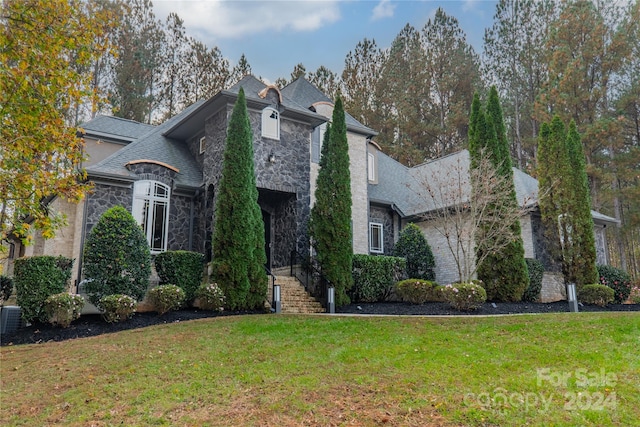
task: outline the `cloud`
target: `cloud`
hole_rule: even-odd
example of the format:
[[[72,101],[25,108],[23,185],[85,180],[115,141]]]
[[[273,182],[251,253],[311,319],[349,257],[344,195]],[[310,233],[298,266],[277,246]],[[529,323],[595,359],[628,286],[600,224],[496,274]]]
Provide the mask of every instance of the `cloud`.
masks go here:
[[[392,4],[390,0],[380,0],[380,2],[374,7],[371,19],[372,21],[376,21],[381,19],[393,17],[396,6],[395,4]]]
[[[203,0],[198,1],[178,0],[156,0],[153,7],[158,17],[164,18],[170,12],[175,12],[185,21],[185,26],[190,32],[209,35],[214,38],[239,38],[245,36],[273,31],[277,32],[288,31],[300,32],[317,30],[340,19],[339,1],[315,1],[311,0],[299,1],[239,1]]]

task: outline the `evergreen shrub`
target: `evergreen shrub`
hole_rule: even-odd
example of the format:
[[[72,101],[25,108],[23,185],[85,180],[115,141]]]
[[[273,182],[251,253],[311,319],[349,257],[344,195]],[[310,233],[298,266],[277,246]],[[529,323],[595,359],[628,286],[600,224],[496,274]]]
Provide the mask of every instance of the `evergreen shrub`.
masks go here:
[[[223,290],[215,283],[209,283],[207,284],[201,284],[195,292],[195,306],[204,310],[223,311],[225,298]]]
[[[440,302],[444,301],[444,296],[442,293],[442,286],[439,286],[436,282],[419,279],[408,279],[398,282],[395,286],[395,290],[397,294],[403,301],[415,304],[422,304],[428,302]]]
[[[614,290],[614,302],[619,304],[625,302],[629,297],[632,287],[630,275],[625,271],[609,265],[599,265],[597,266],[600,284],[608,286]]]
[[[174,310],[181,308],[185,301],[185,293],[179,286],[168,284],[170,285],[161,285],[150,289],[147,293],[147,299],[157,313],[161,315]]]
[[[393,252],[394,256],[406,258],[406,271],[407,277],[435,281],[435,259],[431,249],[421,230],[416,224],[409,223],[401,232],[398,240],[394,247]]]
[[[44,308],[44,303],[49,296],[67,291],[73,260],[62,256],[35,256],[15,259],[14,279],[17,296],[17,303],[21,308],[22,318],[29,322],[37,321],[45,323],[49,320]]]
[[[376,256],[360,254],[353,254],[353,278],[354,284],[350,292],[350,298],[355,302],[377,302],[387,300],[391,294],[394,285],[403,275],[405,270],[406,262],[404,258],[384,256]]]
[[[539,299],[542,286],[542,282],[544,273],[544,266],[539,260],[530,258],[525,259],[527,265],[529,277],[529,284],[522,297],[522,301],[531,302],[535,302]]]
[[[45,301],[44,306],[44,310],[48,318],[48,322],[55,326],[59,326],[65,328],[69,326],[73,320],[78,319],[81,315],[82,308],[84,307],[85,302],[83,297],[79,295],[74,295],[64,292],[49,296]]]
[[[149,284],[149,279],[151,272],[151,260],[150,249],[142,229],[128,211],[121,206],[115,206],[104,213],[89,234],[84,250],[84,276],[89,279],[85,288],[91,302],[100,308],[100,301],[104,296],[118,294],[128,295],[139,301],[144,297]]]
[[[135,299],[127,295],[117,294],[102,297],[99,302],[99,304],[103,309],[102,318],[109,323],[114,323],[126,320],[132,317],[136,310],[137,303]]]
[[[191,302],[195,297],[196,291],[202,282],[204,255],[198,252],[184,251],[168,251],[158,254],[155,258],[154,262],[157,273],[160,279],[160,284],[174,284],[180,287],[185,291],[186,301]]]
[[[14,284],[13,279],[7,276],[0,275],[0,306],[9,299],[13,292],[13,288]]]
[[[580,301],[586,304],[591,304],[601,306],[603,307],[613,302],[614,300],[614,290],[606,285],[596,284],[588,284],[590,285],[585,285],[581,288],[579,296]]]
[[[471,311],[477,309],[486,301],[487,297],[485,289],[481,285],[473,283],[458,283],[456,284],[449,284],[443,287],[442,291],[445,299],[451,306],[457,310],[464,311]]]

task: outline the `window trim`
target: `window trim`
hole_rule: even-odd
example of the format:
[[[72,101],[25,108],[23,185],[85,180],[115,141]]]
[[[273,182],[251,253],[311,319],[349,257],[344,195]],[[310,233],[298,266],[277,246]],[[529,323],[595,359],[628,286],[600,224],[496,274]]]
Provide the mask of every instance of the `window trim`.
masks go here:
[[[279,111],[272,107],[267,107],[262,110],[261,121],[261,136],[265,138],[280,140],[280,115]],[[273,121],[275,121],[275,129],[273,133],[270,132],[273,125]],[[272,125],[268,127],[266,124]]]
[[[367,173],[368,181],[374,183],[377,181],[376,176],[377,176],[376,171],[376,157],[374,153],[368,152],[367,155]]]
[[[369,249],[370,253],[380,254],[384,253],[384,227],[382,223],[370,222],[369,225]],[[374,228],[379,230],[378,236],[379,234],[379,247],[374,245]]]
[[[135,182],[133,188],[132,214],[137,223],[141,226],[150,248],[152,254],[164,253],[167,249],[169,224],[170,201],[171,191],[170,186],[161,182],[152,180],[141,180]],[[154,247],[153,240],[155,213],[156,206],[164,205],[164,216],[162,225],[163,227],[160,245],[160,249]],[[143,185],[149,185],[152,190],[150,195],[139,190],[144,188]],[[166,196],[157,196],[156,191],[158,187],[165,189]],[[142,224],[144,219],[147,224]]]
[[[202,136],[199,140],[199,154],[203,154],[205,152],[206,146],[206,136]]]

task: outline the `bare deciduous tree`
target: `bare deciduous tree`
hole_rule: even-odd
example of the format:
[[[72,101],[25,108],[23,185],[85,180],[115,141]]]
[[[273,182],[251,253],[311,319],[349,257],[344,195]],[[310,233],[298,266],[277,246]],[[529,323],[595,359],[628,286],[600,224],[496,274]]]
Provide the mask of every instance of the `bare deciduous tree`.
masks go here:
[[[429,209],[420,217],[443,236],[457,267],[459,280],[466,282],[474,278],[477,268],[485,258],[498,252],[519,237],[513,233],[511,224],[527,214],[528,196],[521,206],[505,203],[506,197],[511,190],[508,179],[498,174],[490,159],[482,151],[477,169],[471,169],[468,153],[464,152],[450,157],[450,163],[444,167],[432,168],[427,164],[417,170],[414,176],[415,182],[412,189],[425,201]],[[480,259],[476,259],[476,249],[477,244],[485,248]]]

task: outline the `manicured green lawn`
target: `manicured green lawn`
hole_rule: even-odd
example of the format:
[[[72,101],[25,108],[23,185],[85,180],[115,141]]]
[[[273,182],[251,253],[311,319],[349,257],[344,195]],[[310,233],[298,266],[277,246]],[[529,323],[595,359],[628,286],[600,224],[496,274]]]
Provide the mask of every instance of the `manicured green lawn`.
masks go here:
[[[393,426],[460,425],[484,426],[557,425],[636,426],[640,417],[640,315],[636,313],[569,313],[503,317],[423,318],[299,316],[275,315],[216,318],[166,325],[64,342],[1,348],[1,425],[130,426],[268,425],[273,426],[324,425]]]

